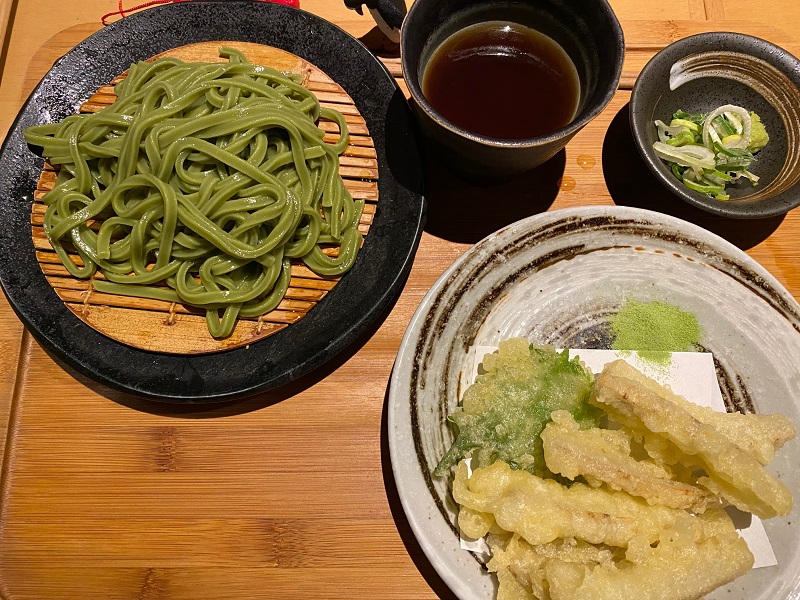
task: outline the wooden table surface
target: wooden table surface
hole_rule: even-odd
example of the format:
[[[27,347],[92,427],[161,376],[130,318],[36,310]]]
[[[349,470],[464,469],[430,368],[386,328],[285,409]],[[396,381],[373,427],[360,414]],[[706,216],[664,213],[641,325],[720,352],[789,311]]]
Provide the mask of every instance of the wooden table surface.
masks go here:
[[[0,500],[0,596],[6,600],[95,599],[338,598],[423,599],[452,597],[418,547],[400,507],[388,457],[385,406],[390,374],[403,332],[422,297],[446,267],[476,241],[504,225],[537,212],[580,205],[613,203],[661,210],[707,227],[748,252],[800,299],[800,211],[759,222],[725,221],[691,209],[664,193],[635,153],[628,124],[629,88],[651,54],[672,41],[699,31],[726,30],[759,35],[800,55],[800,4],[795,0],[773,0],[757,6],[746,0],[611,0],[626,33],[627,57],[621,88],[607,109],[546,166],[512,183],[488,189],[465,185],[436,164],[429,165],[429,218],[408,282],[390,312],[338,358],[296,383],[239,403],[202,409],[165,406],[122,395],[79,376],[43,351],[25,331],[3,297],[0,301],[0,456],[3,460]],[[57,57],[101,27],[101,15],[117,9],[117,0],[0,0],[0,68],[0,137],[4,135],[28,93]],[[370,32],[371,20],[346,9],[341,0],[300,0],[303,8],[334,21],[358,38]]]

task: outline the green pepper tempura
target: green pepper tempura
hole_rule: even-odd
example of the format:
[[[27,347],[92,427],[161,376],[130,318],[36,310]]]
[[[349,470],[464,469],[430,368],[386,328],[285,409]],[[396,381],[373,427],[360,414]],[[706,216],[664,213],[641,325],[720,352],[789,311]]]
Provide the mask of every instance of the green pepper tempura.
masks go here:
[[[669,125],[659,120],[655,121],[659,140],[652,145],[657,155],[669,164],[673,174],[689,188],[713,198],[727,201],[731,197],[724,192],[727,185],[743,177],[749,180],[753,185],[757,185],[759,177],[748,170],[756,159],[754,155],[768,143],[769,137],[760,117],[755,113],[734,105],[724,105],[707,114],[690,114],[680,110],[675,113]]]
[[[538,347],[529,344],[527,340],[516,338],[501,342],[497,352],[483,358],[484,371],[466,391],[462,406],[449,417],[457,432],[455,441],[435,469],[434,475],[442,476],[461,459],[471,455],[471,468],[487,466],[496,461],[505,461],[514,468],[536,473],[545,471],[540,434],[550,419],[551,412],[562,408],[571,412],[582,428],[596,426],[601,411],[587,404],[593,381],[593,374],[576,359],[570,360],[567,351],[557,352],[551,347]]]

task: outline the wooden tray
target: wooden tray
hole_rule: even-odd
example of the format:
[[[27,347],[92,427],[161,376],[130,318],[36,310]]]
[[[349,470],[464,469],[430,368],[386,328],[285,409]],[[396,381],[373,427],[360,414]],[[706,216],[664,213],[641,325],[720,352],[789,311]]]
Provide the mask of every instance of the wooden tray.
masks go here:
[[[58,172],[47,163],[38,182],[31,213],[32,235],[38,261],[45,276],[67,307],[87,324],[110,338],[141,349],[181,354],[213,352],[246,345],[275,333],[302,318],[335,286],[340,277],[322,277],[312,272],[298,258],[293,261],[291,282],[284,298],[277,308],[259,317],[240,319],[231,335],[223,339],[215,339],[208,332],[203,311],[179,303],[100,293],[93,289],[92,279],[79,279],[70,275],[53,249],[42,228],[46,207],[41,201],[42,196],[53,187]],[[374,215],[378,198],[378,168],[375,149],[365,122],[350,96],[321,70],[300,57],[272,47],[242,42],[216,41],[183,46],[154,57],[171,56],[189,62],[225,62],[219,55],[219,48],[225,46],[241,50],[251,62],[301,74],[304,85],[316,95],[322,105],[335,109],[343,114],[350,133],[350,144],[340,158],[340,174],[354,199],[363,199],[366,205],[358,228],[363,235],[367,234]],[[113,84],[100,88],[79,110],[84,113],[96,112],[116,101]],[[340,135],[337,123],[320,119],[319,127],[325,132],[324,141],[334,143]],[[73,255],[76,264],[83,264],[78,256]],[[123,74],[112,83],[123,80]]]
[[[547,175],[500,188],[492,208],[504,203],[501,217],[485,209],[487,189],[460,185],[436,170],[430,186],[429,222],[405,290],[377,332],[327,370],[282,391],[268,392],[239,405],[208,408],[182,407],[172,410],[137,402],[77,375],[49,356],[30,338],[0,337],[5,366],[19,375],[15,384],[9,375],[0,420],[11,412],[7,428],[0,432],[0,452],[7,448],[0,508],[0,596],[5,600],[163,599],[178,600],[282,599],[333,600],[373,598],[384,600],[451,600],[453,596],[423,556],[402,514],[385,447],[385,395],[401,337],[420,300],[444,269],[490,227],[506,225],[517,213],[544,210],[535,193],[549,194]],[[572,139],[565,152],[552,208],[613,203],[608,188],[616,173],[603,160],[603,151],[617,152],[624,141],[630,92],[621,89],[605,112]],[[677,37],[707,30],[743,30],[792,48],[789,35],[750,22],[624,21],[628,45],[627,88],[649,56]],[[799,299],[800,215],[794,210],[767,240],[748,250]],[[58,57],[100,27],[93,23],[69,27],[47,42],[26,66],[24,98]],[[636,180],[636,149],[629,147],[618,170],[632,171],[630,196],[658,193],[658,189]],[[357,14],[336,3],[319,1],[314,5],[359,25]],[[666,16],[666,10],[629,0],[621,5]],[[8,328],[19,323],[6,305]],[[25,3],[18,3],[17,22],[23,22]],[[84,8],[82,18],[101,10]]]

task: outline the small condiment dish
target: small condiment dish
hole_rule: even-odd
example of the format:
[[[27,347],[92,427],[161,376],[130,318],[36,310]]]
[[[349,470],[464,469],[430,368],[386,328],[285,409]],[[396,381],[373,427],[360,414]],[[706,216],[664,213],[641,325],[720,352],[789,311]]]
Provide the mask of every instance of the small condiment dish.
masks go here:
[[[630,107],[631,128],[635,142],[645,162],[661,183],[681,199],[708,212],[731,218],[764,218],[780,215],[800,205],[800,61],[787,51],[762,39],[737,33],[715,32],[687,37],[668,46],[649,61],[640,74],[633,89]],[[671,172],[669,165],[656,155],[652,145],[659,139],[655,120],[669,122],[675,112],[681,110],[694,114],[707,113],[723,105],[736,105],[759,114],[771,140],[758,154],[750,170],[760,178],[756,186],[744,178],[724,188],[729,200],[719,200],[690,189]]]

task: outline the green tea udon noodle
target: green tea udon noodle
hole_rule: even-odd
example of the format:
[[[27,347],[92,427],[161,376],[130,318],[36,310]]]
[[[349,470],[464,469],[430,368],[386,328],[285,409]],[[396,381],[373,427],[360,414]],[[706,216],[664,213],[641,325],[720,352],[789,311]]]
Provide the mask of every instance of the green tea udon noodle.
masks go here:
[[[339,156],[350,142],[346,124],[340,112],[322,107],[313,93],[301,85],[299,76],[252,64],[238,51],[223,48],[220,53],[228,63],[187,63],[171,57],[132,65],[126,78],[115,86],[116,102],[95,113],[69,116],[59,123],[34,126],[24,132],[28,144],[42,148],[42,155],[60,169],[53,189],[45,195],[44,230],[57,255],[74,278],[90,278],[97,292],[162,300],[204,309],[209,332],[216,338],[230,336],[239,317],[259,317],[278,306],[290,282],[292,259],[300,259],[315,273],[325,276],[341,275],[353,265],[363,238],[357,229],[364,203],[352,199],[339,174]],[[321,117],[337,123],[341,134],[335,143],[326,143],[317,122]],[[73,261],[64,243],[71,245],[82,261]],[[324,252],[333,246],[339,253]]]

